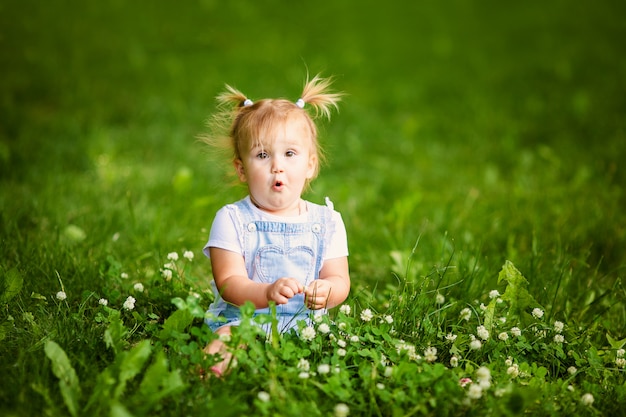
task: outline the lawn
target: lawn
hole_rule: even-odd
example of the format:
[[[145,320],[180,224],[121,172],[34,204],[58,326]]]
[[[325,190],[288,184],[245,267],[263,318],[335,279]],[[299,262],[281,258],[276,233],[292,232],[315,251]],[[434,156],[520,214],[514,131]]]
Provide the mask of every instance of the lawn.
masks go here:
[[[5,415],[382,415],[617,415],[626,405],[626,291],[622,283],[626,267],[626,45],[626,6],[616,0],[584,5],[565,1],[504,3],[495,1],[405,2],[238,2],[56,1],[0,2],[0,370],[0,414]],[[239,362],[225,379],[201,379],[199,371],[216,359],[202,357],[201,347],[214,337],[201,323],[210,301],[210,264],[201,252],[216,210],[247,193],[234,179],[230,162],[200,140],[226,82],[253,98],[286,97],[296,100],[308,73],[335,77],[334,88],[347,93],[337,113],[319,127],[327,161],[305,198],[320,203],[329,195],[345,222],[349,239],[352,291],[346,303],[309,329],[266,342],[247,324],[229,342]]]

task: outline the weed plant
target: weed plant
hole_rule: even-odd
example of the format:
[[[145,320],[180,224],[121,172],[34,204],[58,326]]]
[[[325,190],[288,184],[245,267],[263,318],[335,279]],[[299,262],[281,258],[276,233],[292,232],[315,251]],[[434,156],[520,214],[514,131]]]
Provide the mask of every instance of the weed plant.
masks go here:
[[[561,1],[507,5],[494,1],[383,5],[373,2],[271,3],[201,1],[183,4],[112,1],[0,2],[0,373],[0,415],[42,415],[225,415],[341,416],[376,415],[620,415],[626,405],[626,292],[624,288],[626,225],[623,160],[626,155],[626,77],[624,8],[619,2],[605,1],[589,5]],[[227,173],[230,167],[197,140],[225,82],[256,97],[296,95],[308,69],[337,77],[335,87],[348,93],[337,116],[320,130],[329,161],[305,197],[319,203],[328,194],[344,217],[349,236],[352,289],[347,301],[319,320],[300,323],[299,331],[266,340],[255,322],[272,323],[272,315],[252,319],[252,306],[242,306],[245,321],[226,342],[237,360],[223,379],[203,373],[220,358],[204,355],[201,349],[215,337],[202,323],[210,301],[210,265],[201,253],[215,211],[246,194]]]

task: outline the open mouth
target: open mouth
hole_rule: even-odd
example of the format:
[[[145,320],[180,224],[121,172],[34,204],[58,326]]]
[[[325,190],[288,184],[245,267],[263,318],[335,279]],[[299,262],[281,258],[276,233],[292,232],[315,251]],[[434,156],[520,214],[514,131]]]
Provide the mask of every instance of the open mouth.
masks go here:
[[[276,187],[281,187],[283,185],[282,181],[276,181],[274,185]]]

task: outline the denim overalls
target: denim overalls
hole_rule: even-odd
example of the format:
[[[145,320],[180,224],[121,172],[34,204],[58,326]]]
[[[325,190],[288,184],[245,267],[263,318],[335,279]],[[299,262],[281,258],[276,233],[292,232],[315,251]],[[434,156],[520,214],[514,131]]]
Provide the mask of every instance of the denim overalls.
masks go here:
[[[249,278],[256,282],[271,283],[282,277],[291,277],[297,279],[305,287],[318,279],[325,253],[325,245],[334,231],[334,223],[332,219],[332,203],[327,199],[328,207],[307,202],[308,216],[306,222],[296,223],[260,220],[249,199],[247,198],[226,206],[237,221],[238,233]],[[214,331],[225,325],[238,325],[240,321],[240,312],[238,307],[228,303],[221,298],[213,280],[213,288],[216,299],[207,312],[206,324]],[[304,294],[297,294],[285,304],[276,306],[278,323],[278,329],[281,333],[296,327],[298,320],[308,320],[311,311],[304,306]],[[256,309],[255,315],[270,313],[270,308]],[[263,325],[265,331],[269,333],[270,325]],[[218,316],[222,320],[215,320],[210,316]],[[320,314],[324,312],[318,310],[313,314]]]

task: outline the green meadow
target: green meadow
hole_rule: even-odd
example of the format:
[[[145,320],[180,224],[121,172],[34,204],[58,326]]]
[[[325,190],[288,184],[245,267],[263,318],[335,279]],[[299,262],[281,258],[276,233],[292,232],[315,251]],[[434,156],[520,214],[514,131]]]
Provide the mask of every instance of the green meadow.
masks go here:
[[[575,2],[419,1],[410,2],[332,1],[313,2],[196,0],[183,2],[106,0],[95,2],[0,1],[0,414],[7,416],[75,416],[230,415],[295,416],[620,415],[626,406],[626,292],[623,281],[626,270],[626,6],[620,1]],[[202,374],[219,358],[203,356],[201,348],[215,337],[203,324],[204,312],[212,300],[210,262],[201,254],[217,209],[246,195],[246,188],[237,182],[229,159],[201,141],[226,82],[255,100],[268,97],[298,98],[305,79],[318,73],[334,77],[334,89],[347,93],[329,122],[318,121],[326,162],[304,198],[321,204],[328,195],[345,221],[349,240],[352,290],[344,305],[300,332],[266,340],[252,323],[244,323],[227,343],[238,360],[223,379]]]

